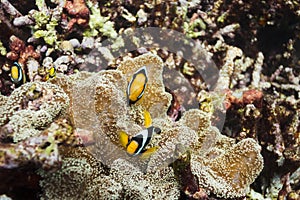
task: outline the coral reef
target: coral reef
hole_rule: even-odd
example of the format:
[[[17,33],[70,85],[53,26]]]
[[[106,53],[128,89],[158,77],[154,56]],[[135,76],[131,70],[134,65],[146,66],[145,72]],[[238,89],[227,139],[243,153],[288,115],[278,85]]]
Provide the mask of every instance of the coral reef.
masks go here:
[[[60,151],[64,157],[61,170],[55,172],[39,171],[44,180],[40,182],[44,190],[43,198],[48,199],[66,198],[89,199],[122,199],[126,198],[149,199],[158,199],[162,198],[167,199],[175,199],[179,197],[178,185],[171,168],[167,168],[159,170],[152,174],[144,174],[137,169],[125,160],[119,159],[114,161],[109,170],[99,163],[100,162],[87,152],[85,148],[73,149],[68,148]]]
[[[6,54],[6,57],[11,60],[13,61],[17,61],[21,64],[24,65],[28,58],[38,59],[40,57],[39,53],[35,51],[33,46],[31,45],[26,46],[24,41],[23,41],[14,35],[10,37],[10,43],[9,47],[11,51]]]
[[[0,146],[1,158],[0,168],[15,168],[32,162],[45,168],[52,168],[55,166],[59,166],[60,159],[58,151],[58,145],[62,144],[67,145],[74,145],[79,143],[73,133],[71,124],[64,118],[56,119],[67,111],[69,100],[68,96],[58,87],[49,83],[35,82],[37,83],[28,83],[23,85],[17,89],[8,97],[4,97],[0,108],[1,110],[1,127],[0,132],[2,145]]]
[[[68,106],[69,100],[68,96],[57,86],[52,84],[40,82],[36,82],[34,83],[28,83],[23,85],[15,90],[8,98],[3,98],[6,100],[4,104],[1,105],[1,110],[0,125],[2,126],[1,130],[2,134],[1,133],[2,138],[11,138],[14,142],[18,142],[27,138],[41,134],[41,128],[46,127],[56,118],[61,114],[65,112]]]
[[[35,199],[40,193],[44,199],[109,197],[113,199],[132,198],[146,198],[201,199],[245,198],[253,199],[274,198],[299,199],[300,140],[299,109],[299,51],[300,3],[291,0],[217,1],[198,0],[188,1],[148,1],[42,0],[28,1],[2,0],[0,4],[0,111],[0,175],[3,182],[0,186],[1,198],[24,199]],[[171,53],[164,47],[160,49],[147,37],[140,41],[136,36],[124,41],[123,36],[127,37],[145,27],[153,27],[176,30],[193,39],[197,45],[206,51],[205,60],[213,60],[220,71],[219,78],[214,91],[199,70],[200,65],[194,65],[183,58],[181,51]],[[117,131],[122,130],[133,136],[143,128],[143,109],[148,109],[153,118],[153,124],[162,129],[162,134],[153,136],[149,147],[159,146],[157,152],[147,159],[129,158],[119,144]],[[126,97],[126,86],[133,73],[145,63],[150,71],[148,79],[154,80],[147,86],[143,98],[129,106]],[[29,85],[11,81],[12,65],[19,63]],[[160,39],[176,47],[177,39],[172,40],[167,34]],[[57,71],[57,77],[49,81],[63,89],[38,82],[55,76]],[[122,54],[129,42],[133,42],[135,50]],[[259,153],[260,149],[264,160],[264,169],[252,185],[262,166],[262,159]],[[186,48],[192,57],[197,57],[194,48]],[[86,149],[78,148],[78,139],[84,145]],[[160,57],[146,55],[138,56],[150,52]],[[65,104],[70,100],[70,110]],[[34,92],[34,87],[43,89]],[[224,129],[219,132],[214,126]],[[61,102],[55,95],[62,96]],[[40,176],[34,171],[39,168]],[[218,80],[214,75],[208,78]],[[249,160],[249,167],[243,164]],[[107,48],[107,38],[111,43]],[[60,91],[52,94],[52,89]],[[144,61],[151,57],[152,62]],[[249,193],[244,196],[250,185]],[[143,45],[152,44],[150,48]],[[160,67],[164,64],[163,73]],[[134,182],[142,187],[137,187]]]
[[[38,10],[33,9],[29,12],[27,16],[31,19],[35,19],[32,23],[28,24],[24,21],[18,25],[24,26],[25,25],[33,25],[33,32],[34,30],[33,37],[30,39],[34,41],[39,38],[42,38],[45,42],[46,44],[51,45],[55,45],[59,36],[56,28],[58,27],[59,23],[58,23],[61,19],[61,14],[63,9],[58,3],[58,6],[53,9],[50,9],[44,0],[37,0],[36,3],[37,8],[38,6]],[[14,22],[15,23],[16,22],[16,18]]]
[[[76,128],[90,133],[90,137],[95,141],[90,145],[86,146],[87,150],[101,162],[111,169],[108,173],[110,178],[104,180],[115,180],[111,183],[117,188],[122,187],[115,195],[125,195],[124,197],[131,197],[158,198],[165,194],[167,198],[179,197],[178,188],[172,191],[161,189],[171,184],[179,185],[175,179],[167,179],[165,185],[150,177],[157,177],[161,173],[167,173],[169,178],[175,175],[167,166],[185,154],[188,150],[192,157],[190,164],[192,173],[198,180],[197,184],[207,193],[211,193],[223,197],[239,197],[245,195],[245,191],[262,169],[263,163],[258,144],[252,139],[243,140],[235,145],[233,140],[221,135],[217,130],[211,131],[210,118],[209,114],[199,110],[193,110],[186,111],[181,119],[176,122],[171,121],[166,114],[171,101],[171,95],[166,92],[162,81],[162,62],[160,58],[152,54],[145,54],[133,59],[127,59],[120,64],[117,70],[102,71],[95,74],[83,72],[69,76],[59,76],[51,82],[61,85],[71,100],[70,114]],[[142,129],[143,123],[143,110],[149,110],[153,119],[153,125],[161,129],[160,135],[155,135],[148,147],[159,146],[158,150],[148,159],[132,158],[127,156],[119,143],[118,130],[124,130],[132,136]],[[129,107],[126,97],[126,86],[133,73],[142,66],[146,66],[148,73],[148,82],[143,98]],[[48,177],[42,184],[47,198],[54,198],[48,183],[54,185],[66,181],[60,179],[70,173],[62,168],[58,173],[58,181],[54,176]],[[157,196],[153,194],[157,187],[159,188]],[[86,184],[81,181],[77,189]],[[85,173],[93,173],[93,168]],[[96,190],[105,192],[104,188]],[[226,182],[226,186],[218,187]],[[88,175],[80,175],[85,178]],[[138,179],[132,177],[140,177]]]
[[[30,81],[36,80],[38,79],[39,71],[40,66],[39,65],[38,61],[40,57],[40,52],[36,51],[32,45],[28,45],[26,46],[25,42],[14,35],[10,37],[10,40],[9,47],[11,51],[6,54],[6,56],[9,60],[13,61],[17,61],[17,63],[22,69],[23,74],[22,75],[25,81],[27,76],[28,77]],[[22,84],[18,82],[14,84]],[[27,74],[28,76],[25,75]]]
[[[87,25],[89,21],[89,18],[90,12],[86,5],[84,0],[67,0],[65,6],[64,4],[64,8],[69,16],[71,17],[71,21],[70,19],[67,26],[67,30],[71,30],[75,24],[78,24],[79,26],[83,26],[83,27]],[[63,18],[65,18],[64,15]]]
[[[217,148],[206,154],[207,157],[200,157],[196,154],[192,154],[191,163],[191,170],[193,174],[195,174],[199,181],[199,185],[206,190],[211,191],[218,196],[229,198],[227,197],[234,198],[239,197],[245,195],[247,190],[246,186],[252,183],[261,171],[263,167],[263,160],[262,156],[258,157],[260,150],[259,145],[252,139],[245,139],[226,150],[223,149],[223,152],[218,152],[219,149]]]
[[[61,198],[66,199],[70,198],[83,199],[83,198],[90,199],[96,199],[100,197],[105,197],[105,191],[102,196],[100,188],[98,190],[94,186],[102,187],[109,186],[113,186],[114,182],[109,179],[101,179],[105,175],[103,167],[97,161],[94,157],[87,153],[86,148],[68,148],[64,147],[60,149],[60,154],[63,155],[62,166],[60,170],[53,173],[53,172],[44,171],[40,170],[39,174],[44,178],[40,183],[44,189],[44,193],[43,195],[45,199],[57,199]],[[117,186],[116,186],[110,191],[113,192],[111,197],[119,197],[113,194],[119,190]]]
[[[58,145],[71,146],[75,146],[80,144],[77,137],[73,134],[71,125],[65,119],[62,119],[52,122],[50,126],[37,136],[27,138],[17,143],[10,143],[1,145],[0,150],[1,158],[0,167],[3,168],[10,169],[25,166],[33,162],[36,166],[40,166],[45,169],[53,169],[60,166],[61,158],[58,149]],[[2,130],[0,134],[3,134]],[[3,137],[2,140],[6,140]]]
[[[46,170],[52,170],[60,168],[61,164],[61,156],[59,152],[59,146],[76,146],[80,145],[80,141],[73,131],[73,126],[65,114],[69,104],[69,99],[62,89],[55,85],[49,83],[39,82],[27,83],[14,90],[9,97],[1,96],[0,113],[0,175],[5,181],[0,188],[0,192],[5,193],[11,197],[16,198],[31,198],[34,190],[36,194],[38,190],[38,184],[40,177],[34,172],[38,167]],[[20,197],[20,191],[28,190],[28,195]]]
[[[101,11],[98,7],[98,4],[93,3],[92,1],[88,1],[87,3],[89,8],[91,9],[91,13],[89,23],[89,29],[85,30],[83,34],[86,37],[91,37],[95,36],[99,34],[99,32],[103,34],[103,36],[105,36],[113,38],[117,37],[117,33],[114,28],[114,23],[109,20],[109,17],[105,17],[101,15]]]

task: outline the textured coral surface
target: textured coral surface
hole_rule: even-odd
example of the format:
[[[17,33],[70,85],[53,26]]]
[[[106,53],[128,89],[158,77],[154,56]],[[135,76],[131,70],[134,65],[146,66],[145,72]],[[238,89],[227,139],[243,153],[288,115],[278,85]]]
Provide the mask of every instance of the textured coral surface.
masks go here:
[[[252,139],[244,140],[235,145],[233,140],[221,135],[216,128],[211,132],[210,115],[199,110],[192,110],[185,112],[183,117],[177,122],[171,121],[166,114],[170,101],[170,94],[165,92],[162,80],[162,62],[160,58],[152,54],[146,54],[132,59],[124,60],[117,70],[110,70],[87,74],[83,81],[79,75],[67,77],[57,77],[54,81],[59,84],[66,85],[71,78],[73,85],[66,88],[71,100],[70,112],[76,128],[89,132],[94,141],[93,145],[87,146],[87,150],[95,157],[98,162],[104,164],[111,170],[107,172],[113,188],[123,187],[116,195],[127,198],[155,199],[164,196],[171,199],[178,198],[179,192],[178,188],[180,183],[175,179],[175,174],[170,171],[169,165],[189,151],[192,156],[191,165],[192,174],[199,180],[199,186],[209,193],[210,192],[222,197],[239,197],[245,195],[245,191],[262,169],[263,164],[259,145]],[[143,158],[131,158],[127,156],[119,143],[118,130],[124,130],[133,135],[143,129],[142,112],[148,109],[152,116],[153,125],[161,129],[161,134],[153,136],[149,146],[158,146],[158,150],[147,160],[140,160]],[[143,98],[133,105],[129,106],[126,97],[126,83],[135,71],[142,66],[146,66],[149,80]],[[57,182],[55,176],[46,176],[42,186],[46,190],[45,197],[52,198],[59,192],[50,188],[46,183],[57,185],[63,183],[70,186],[77,184],[77,180],[68,184],[64,183],[68,179]],[[58,193],[66,197],[76,194],[81,198],[87,195],[88,198],[93,198],[94,194],[85,194],[76,192],[80,187],[72,186],[76,189],[71,189],[70,193],[64,193],[70,190],[62,190]],[[70,173],[63,168],[57,173],[60,180]],[[156,179],[159,173],[168,173],[169,175],[161,177],[167,178],[165,183]],[[77,163],[84,161],[68,160],[68,165],[80,167]],[[103,184],[98,190],[105,193],[112,188],[102,188]],[[92,173],[93,169],[85,166],[86,173]],[[215,152],[220,152],[211,159],[209,155]],[[85,91],[84,95],[79,96],[77,91]],[[82,178],[78,184],[86,184]],[[81,177],[90,177],[84,173]],[[88,189],[83,190],[89,190],[90,185],[85,185]],[[226,145],[230,143],[233,147]],[[171,190],[170,185],[174,185]],[[89,178],[93,181],[94,177]],[[140,177],[138,179],[132,177]]]
[[[226,1],[222,0],[138,1],[56,0],[31,0],[27,1],[1,0],[0,5],[0,175],[0,197],[4,199],[210,199],[300,199],[300,119],[300,60],[299,55],[300,39],[300,5],[298,1],[288,0],[243,1],[239,0]],[[119,131],[125,131],[131,138],[146,127],[143,112],[148,110],[152,118],[152,125],[161,129],[161,134],[155,134],[145,149],[156,148],[155,152],[149,156],[129,157],[119,141]],[[127,86],[134,73],[144,65],[147,70],[148,81],[143,96],[138,102],[129,104],[126,93]],[[17,72],[12,73],[13,65],[19,67]]]

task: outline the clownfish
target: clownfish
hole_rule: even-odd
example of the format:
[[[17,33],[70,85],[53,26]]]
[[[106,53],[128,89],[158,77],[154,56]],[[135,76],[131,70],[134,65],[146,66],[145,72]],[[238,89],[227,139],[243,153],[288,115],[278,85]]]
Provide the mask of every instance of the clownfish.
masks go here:
[[[56,75],[56,68],[57,67],[53,66],[48,70],[47,76],[46,74],[45,80],[48,80],[50,78],[54,78]]]
[[[147,146],[151,140],[152,136],[155,134],[160,134],[161,130],[157,127],[151,126],[151,117],[149,113],[150,112],[145,111],[144,113],[145,121],[145,125],[146,129],[143,130],[138,133],[132,137],[129,137],[129,136],[126,132],[122,131],[119,132],[120,140],[121,143],[124,148],[126,148],[126,151],[129,156],[134,156],[141,155],[146,158],[156,151],[157,147],[154,147],[146,149]]]
[[[17,84],[21,84],[26,82],[26,79],[24,71],[20,64],[18,62],[14,62],[12,67],[11,68],[11,79],[13,83]]]
[[[131,80],[130,81],[127,88],[127,97],[129,101],[129,104],[132,104],[139,100],[143,95],[148,81],[148,76],[146,68],[146,66],[143,66],[134,73]]]
[[[49,73],[49,77],[52,78],[56,76],[56,67],[54,66],[50,68]]]

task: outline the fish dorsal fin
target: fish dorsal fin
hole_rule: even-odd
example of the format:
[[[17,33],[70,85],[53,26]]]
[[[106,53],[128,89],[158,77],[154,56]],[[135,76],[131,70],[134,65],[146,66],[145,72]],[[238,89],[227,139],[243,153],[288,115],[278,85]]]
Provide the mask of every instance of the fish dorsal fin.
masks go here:
[[[150,127],[152,123],[152,119],[150,113],[149,112],[145,110],[144,113],[144,125],[146,128]]]

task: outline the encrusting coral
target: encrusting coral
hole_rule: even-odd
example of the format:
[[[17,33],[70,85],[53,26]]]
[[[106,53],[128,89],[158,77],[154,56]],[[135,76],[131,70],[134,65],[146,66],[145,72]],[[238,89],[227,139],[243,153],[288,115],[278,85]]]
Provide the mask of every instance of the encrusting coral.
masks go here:
[[[148,53],[133,59],[124,60],[119,66],[117,70],[108,70],[95,73],[82,72],[69,76],[60,75],[51,81],[61,86],[70,98],[70,115],[79,136],[84,133],[90,142],[86,147],[87,153],[94,164],[89,163],[86,156],[80,156],[80,150],[73,150],[72,156],[63,153],[63,168],[51,175],[46,172],[41,172],[44,179],[41,183],[44,192],[43,198],[69,197],[73,195],[79,198],[93,199],[95,194],[101,196],[105,194],[112,193],[108,198],[136,198],[154,199],[164,197],[174,199],[179,198],[179,185],[182,184],[175,179],[175,173],[168,165],[172,163],[177,159],[185,156],[188,152],[191,156],[189,163],[190,171],[190,177],[194,177],[199,188],[204,192],[227,198],[244,196],[246,190],[262,169],[263,163],[259,145],[252,139],[245,139],[236,144],[234,140],[220,134],[218,130],[211,126],[210,115],[200,110],[193,109],[186,111],[179,121],[173,122],[166,114],[171,101],[171,95],[165,91],[162,76],[163,63],[158,56]],[[119,141],[118,131],[123,130],[132,136],[143,129],[143,110],[149,111],[153,119],[152,125],[161,129],[161,133],[154,136],[147,147],[158,147],[157,151],[145,160],[139,157],[129,157],[125,152]],[[143,97],[134,104],[129,105],[126,95],[126,87],[132,75],[143,66],[147,67],[148,81]],[[178,171],[176,164],[173,169]],[[88,193],[78,191],[93,191]],[[190,184],[189,179],[185,183]],[[99,176],[94,176],[95,172]],[[179,170],[180,173],[186,173]],[[85,137],[83,141],[87,141]]]

